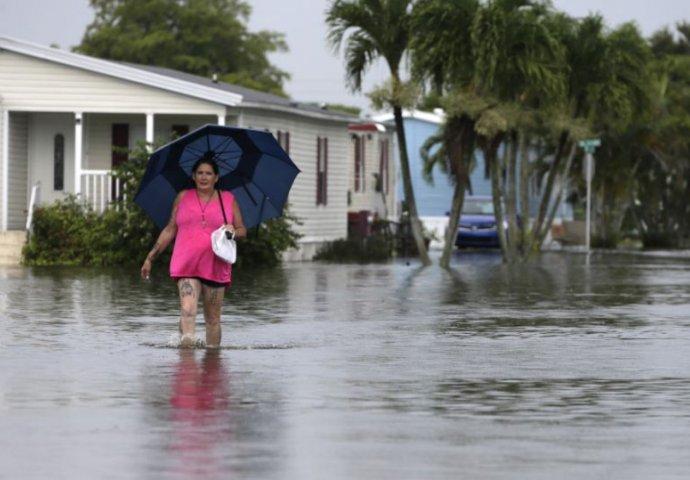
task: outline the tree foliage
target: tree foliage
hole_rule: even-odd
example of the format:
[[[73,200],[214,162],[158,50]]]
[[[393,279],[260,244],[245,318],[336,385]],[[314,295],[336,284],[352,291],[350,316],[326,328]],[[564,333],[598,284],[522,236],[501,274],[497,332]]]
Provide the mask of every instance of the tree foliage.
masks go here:
[[[590,137],[601,137],[604,145],[599,151],[594,186],[594,217],[596,234],[604,238],[619,234],[626,216],[633,212],[640,231],[683,230],[688,216],[681,207],[688,202],[678,201],[687,190],[689,86],[690,23],[679,23],[676,32],[662,30],[647,41],[632,22],[610,29],[598,14],[576,19],[554,9],[549,1],[533,0],[417,0],[411,20],[412,71],[417,79],[429,88],[428,103],[446,110],[446,124],[423,146],[424,174],[438,167],[459,186],[474,166],[473,156],[478,146],[490,168],[496,218],[505,260],[524,258],[539,250],[555,216],[566,180],[576,188],[576,202],[583,188],[578,141]],[[463,200],[455,189],[446,249],[452,248],[455,214]],[[526,221],[529,216],[529,195],[538,197],[537,215]],[[642,194],[654,200],[654,208],[645,204]],[[503,218],[509,226],[504,232]]]
[[[422,263],[427,265],[431,264],[424,241],[422,226],[418,217],[415,197],[412,186],[402,113],[402,108],[415,88],[401,79],[402,63],[409,47],[412,0],[333,0],[325,15],[328,28],[328,40],[335,52],[344,47],[346,78],[350,88],[356,91],[361,89],[363,76],[376,60],[383,59],[389,67],[390,79],[384,86],[373,92],[373,100],[381,105],[386,104],[392,109],[395,121],[404,194],[412,232]]]
[[[166,67],[210,78],[215,73],[224,81],[285,96],[282,85],[289,75],[268,62],[267,54],[288,49],[283,34],[270,31],[249,32],[247,24],[252,9],[244,0],[90,0],[91,7],[95,10],[95,18],[88,27],[76,51],[105,59]]]

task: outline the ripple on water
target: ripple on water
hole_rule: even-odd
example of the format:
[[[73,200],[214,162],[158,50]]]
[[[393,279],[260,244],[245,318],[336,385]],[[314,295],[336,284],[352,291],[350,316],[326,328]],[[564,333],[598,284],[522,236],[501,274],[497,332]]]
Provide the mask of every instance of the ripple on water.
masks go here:
[[[140,345],[154,348],[163,349],[178,349],[182,348],[195,349],[206,349],[206,343],[200,336],[195,336],[192,346],[182,346],[182,337],[177,334],[172,334],[166,343],[145,342]],[[218,349],[223,350],[281,350],[298,348],[298,345],[291,343],[280,344],[272,343],[257,343],[248,345],[236,344],[221,345]]]

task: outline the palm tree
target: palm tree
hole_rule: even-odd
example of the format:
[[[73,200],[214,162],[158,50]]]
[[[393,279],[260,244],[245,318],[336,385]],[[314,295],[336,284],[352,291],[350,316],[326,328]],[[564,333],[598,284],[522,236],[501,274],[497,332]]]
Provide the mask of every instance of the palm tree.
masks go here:
[[[329,28],[328,37],[330,43],[336,51],[345,43],[346,74],[350,87],[355,91],[361,90],[362,77],[368,67],[379,58],[383,58],[390,69],[392,94],[391,99],[398,142],[404,193],[409,213],[413,236],[423,265],[431,264],[425,245],[421,223],[419,219],[411,178],[403,120],[401,100],[394,94],[401,88],[402,82],[401,76],[402,62],[408,47],[412,0],[334,0],[326,13],[326,22]]]
[[[441,95],[441,103],[446,113],[446,119],[439,132],[428,139],[423,146],[421,153],[425,163],[424,172],[426,179],[430,182],[432,170],[438,168],[450,177],[454,187],[450,210],[449,222],[446,232],[443,252],[440,261],[441,267],[448,268],[454,243],[474,156],[476,138],[473,112],[469,111],[463,90],[472,76],[472,67],[470,30],[475,13],[479,5],[478,0],[419,0],[413,9],[411,26],[412,34],[411,45],[414,75],[421,81],[431,85],[436,95]]]
[[[529,135],[540,115],[551,115],[555,106],[563,96],[566,70],[563,47],[550,27],[550,19],[554,14],[548,3],[528,0],[494,0],[488,2],[478,10],[472,30],[472,45],[475,59],[474,84],[479,95],[494,97],[499,105],[494,114],[502,118],[506,129],[488,128],[490,136],[481,140],[486,160],[490,166],[493,195],[504,259],[512,263],[520,254],[526,255],[528,219],[524,218],[521,227],[517,220],[517,202],[519,192],[523,214],[526,210],[527,188],[526,176],[530,168],[526,156],[529,151]],[[498,146],[503,142],[505,163],[499,167]],[[508,234],[501,234],[503,217],[508,225]],[[516,175],[519,155],[521,176]],[[501,186],[503,167],[507,177]]]
[[[561,136],[561,152],[570,151],[566,168],[570,166],[578,137],[577,129],[602,137],[605,145],[599,154],[613,156],[600,164],[595,179],[595,188],[600,185],[599,195],[595,195],[595,203],[605,206],[602,201],[604,194],[610,199],[605,205],[617,205],[614,219],[596,216],[604,221],[601,225],[613,226],[621,222],[626,209],[617,207],[628,201],[631,181],[635,171],[633,157],[614,145],[618,142],[628,143],[635,135],[630,129],[636,129],[635,124],[650,108],[650,93],[653,89],[649,71],[651,52],[647,43],[633,24],[624,24],[612,31],[607,30],[601,17],[595,15],[576,21],[562,22],[555,30],[565,48],[568,67],[566,101],[566,119]],[[555,175],[548,177],[535,225],[532,246],[533,251],[539,249],[551,225],[558,202],[554,201],[549,214],[547,210]],[[599,228],[599,233],[618,232],[617,228]],[[561,173],[567,176],[567,169]]]

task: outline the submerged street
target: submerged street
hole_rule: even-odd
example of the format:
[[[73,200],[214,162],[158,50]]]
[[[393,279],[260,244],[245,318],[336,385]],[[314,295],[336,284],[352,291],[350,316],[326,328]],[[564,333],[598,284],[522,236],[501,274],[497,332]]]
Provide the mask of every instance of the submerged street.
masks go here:
[[[159,264],[150,284],[139,280],[137,270],[1,267],[0,275],[0,478],[195,478],[330,479],[573,478],[684,478],[690,466],[690,265],[690,259],[594,255],[588,267],[583,255],[545,254],[534,264],[507,268],[495,254],[471,253],[454,258],[453,270],[409,266],[403,261],[383,265],[287,264],[273,271],[238,272],[223,311],[223,347],[219,352],[176,348],[178,304],[175,288]],[[197,316],[197,336],[204,338],[203,318]]]

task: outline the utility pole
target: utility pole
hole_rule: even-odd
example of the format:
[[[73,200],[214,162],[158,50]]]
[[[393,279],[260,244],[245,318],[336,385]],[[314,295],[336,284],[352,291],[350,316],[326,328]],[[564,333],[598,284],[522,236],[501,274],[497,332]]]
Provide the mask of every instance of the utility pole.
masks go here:
[[[585,159],[586,163],[586,181],[587,185],[586,202],[586,252],[589,254],[591,250],[591,186],[593,174],[593,155],[596,150],[601,144],[600,139],[590,139],[579,142],[579,146],[584,149],[586,155]]]

